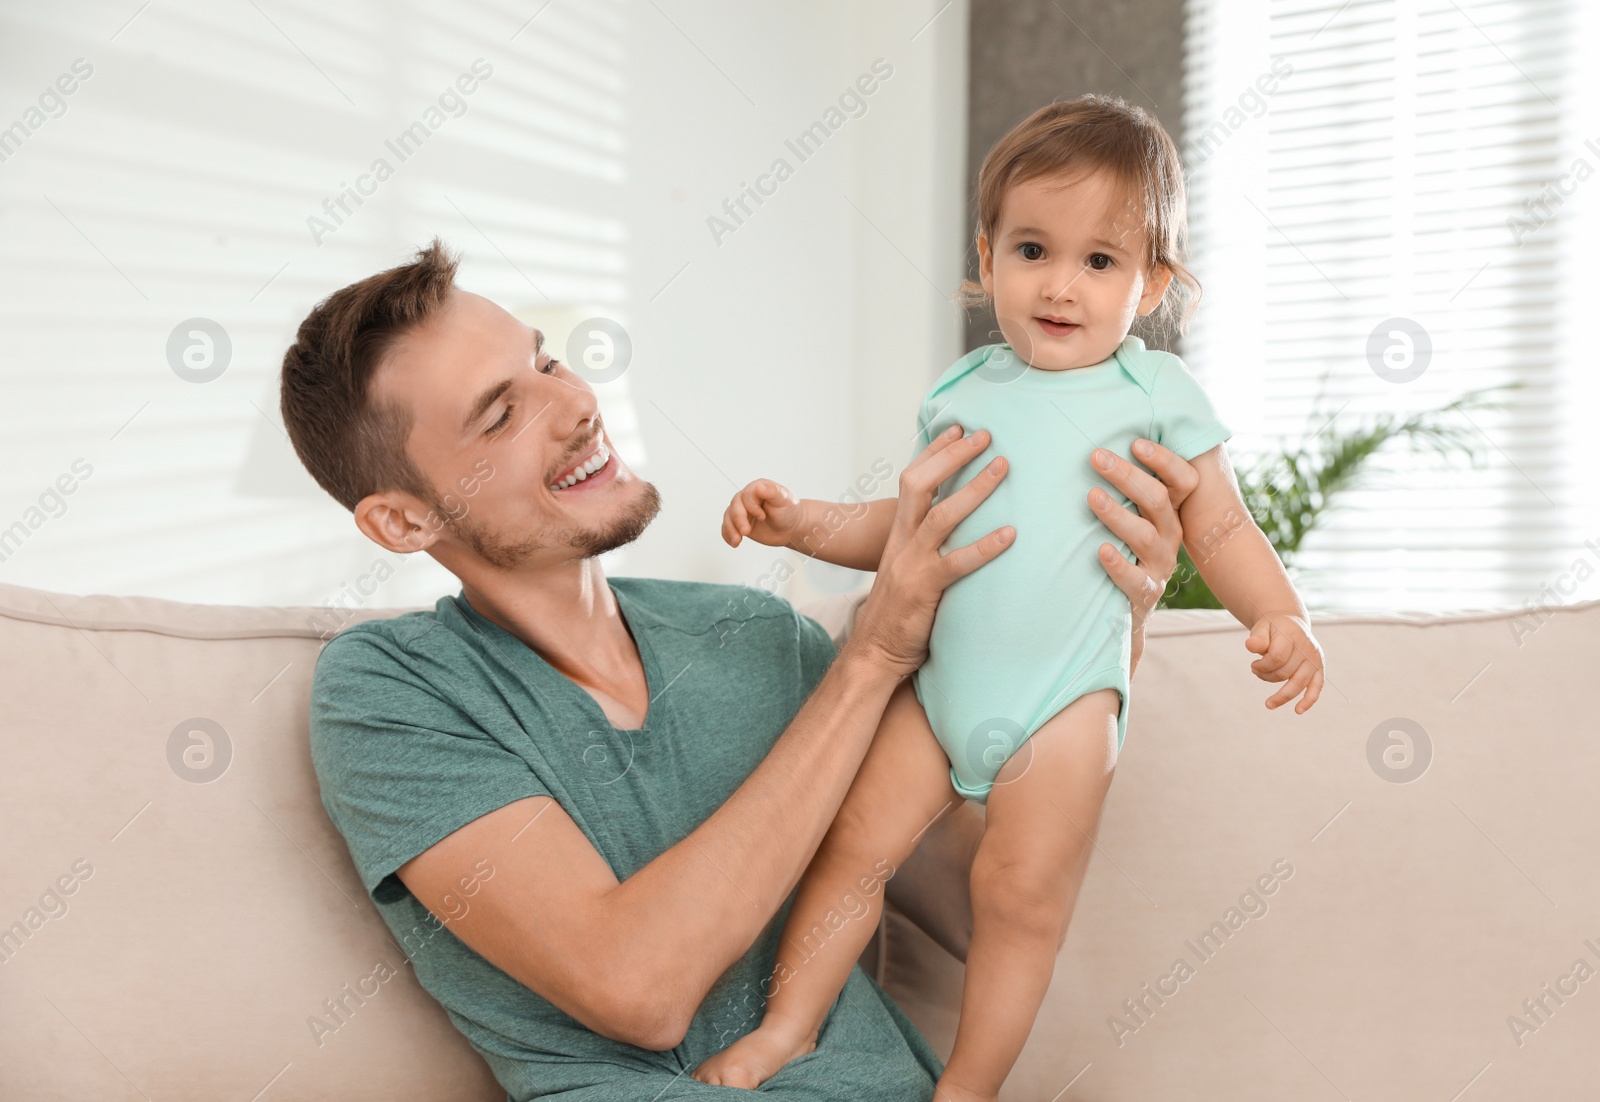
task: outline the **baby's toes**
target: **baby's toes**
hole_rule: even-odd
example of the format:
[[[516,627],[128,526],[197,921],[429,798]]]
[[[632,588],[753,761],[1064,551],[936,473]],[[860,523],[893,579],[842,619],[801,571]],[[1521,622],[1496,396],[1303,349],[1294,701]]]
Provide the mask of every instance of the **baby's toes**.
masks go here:
[[[721,1077],[721,1067],[718,1057],[714,1056],[704,1061],[689,1072],[691,1077],[709,1085],[723,1085]]]
[[[747,1082],[750,1078],[748,1071],[741,1062],[735,1059],[727,1059],[727,1050],[704,1061],[691,1072],[692,1077],[707,1084],[751,1089],[759,1085],[759,1081]]]
[[[768,1076],[764,1075],[763,1070],[741,1061],[734,1061],[721,1070],[720,1085],[735,1088],[753,1090],[760,1086]]]

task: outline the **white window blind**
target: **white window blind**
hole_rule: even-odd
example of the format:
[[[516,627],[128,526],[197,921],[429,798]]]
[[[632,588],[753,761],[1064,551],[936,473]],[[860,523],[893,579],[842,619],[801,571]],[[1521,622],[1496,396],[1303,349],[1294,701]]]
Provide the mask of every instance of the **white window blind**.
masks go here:
[[[0,581],[65,591],[134,592],[189,600],[326,605],[429,603],[455,581],[426,555],[395,556],[373,545],[303,470],[281,427],[278,392],[280,360],[308,306],[337,287],[402,261],[436,232],[464,257],[459,282],[549,332],[560,352],[575,322],[601,314],[629,324],[625,219],[627,11],[617,3],[558,5],[548,11],[505,4],[466,11],[279,0],[269,5],[27,5],[0,15],[0,40],[16,47],[0,127],[11,123],[77,57],[93,67],[60,114],[15,137],[0,168],[0,280],[6,336],[0,524],[13,532],[0,554]],[[167,365],[166,341],[182,320],[208,318],[229,335],[232,358],[219,378],[201,384],[181,379]],[[611,436],[636,469],[648,470],[628,377],[597,385]],[[54,505],[38,502],[76,458],[93,472]],[[608,569],[626,574],[633,547],[608,558]]]
[[[1392,444],[1371,461],[1369,477],[1342,497],[1296,558],[1298,582],[1315,608],[1428,609],[1519,606],[1600,596],[1600,516],[1590,422],[1598,411],[1589,344],[1600,142],[1594,114],[1595,15],[1558,0],[1189,0],[1184,152],[1189,181],[1192,258],[1206,292],[1183,351],[1236,431],[1229,450],[1240,464],[1315,434],[1439,407],[1469,391],[1514,382],[1500,409],[1475,408],[1447,417],[1480,449],[1481,467]],[[1399,337],[1412,323],[1424,341]]]
[[[795,572],[772,548],[727,548],[716,534],[730,494],[751,477],[779,477],[801,493],[837,495],[905,432],[901,409],[957,351],[956,318],[945,293],[961,269],[967,6],[963,3],[729,5],[721,0],[487,0],[466,4],[62,0],[0,7],[0,584],[69,592],[136,593],[186,601],[346,606],[354,590],[367,608],[431,602],[460,584],[425,554],[406,555],[374,592],[375,562],[391,561],[305,473],[278,424],[278,373],[284,351],[311,304],[335,289],[398,262],[437,233],[464,257],[458,282],[544,330],[568,362],[588,369],[610,437],[631,467],[660,488],[664,509],[646,534],[602,560],[607,572],[772,586]],[[195,348],[193,318],[215,322],[232,344],[229,365],[209,382],[181,377],[169,361],[169,338]],[[625,326],[632,367],[602,383],[602,356],[579,357],[565,334],[597,316]],[[793,176],[730,236],[708,227],[783,155]],[[783,142],[822,120],[835,133],[800,166]],[[774,319],[802,319],[829,344],[774,338]],[[862,100],[856,82],[881,58],[895,73]],[[834,583],[799,574],[784,592],[797,602]]]

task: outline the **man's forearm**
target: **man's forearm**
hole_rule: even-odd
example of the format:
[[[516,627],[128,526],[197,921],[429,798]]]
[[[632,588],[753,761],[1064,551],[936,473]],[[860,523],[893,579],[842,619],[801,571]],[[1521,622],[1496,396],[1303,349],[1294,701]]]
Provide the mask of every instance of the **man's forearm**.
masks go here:
[[[624,925],[638,924],[620,942],[648,948],[651,978],[667,987],[666,997],[686,1023],[718,977],[746,951],[794,888],[829,827],[865,755],[888,700],[900,678],[874,662],[864,647],[847,640],[820,682],[767,755],[737,790],[698,828],[611,891],[611,913]]]
[[[876,571],[881,560],[898,503],[897,497],[851,504],[813,499],[802,499],[806,517],[798,533],[786,544],[788,548],[833,564],[865,571]]]

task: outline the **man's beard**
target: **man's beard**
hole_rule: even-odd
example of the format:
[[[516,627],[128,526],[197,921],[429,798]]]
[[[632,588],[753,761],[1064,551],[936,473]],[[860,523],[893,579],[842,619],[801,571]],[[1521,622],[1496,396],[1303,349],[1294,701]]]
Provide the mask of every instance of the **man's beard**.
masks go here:
[[[548,531],[512,541],[475,523],[470,514],[446,523],[458,539],[488,564],[502,570],[510,570],[519,566],[535,553],[549,547],[570,547],[579,552],[578,558],[596,557],[632,542],[640,536],[660,511],[660,494],[652,483],[639,479],[644,491],[641,498],[603,528],[565,528],[552,536]]]

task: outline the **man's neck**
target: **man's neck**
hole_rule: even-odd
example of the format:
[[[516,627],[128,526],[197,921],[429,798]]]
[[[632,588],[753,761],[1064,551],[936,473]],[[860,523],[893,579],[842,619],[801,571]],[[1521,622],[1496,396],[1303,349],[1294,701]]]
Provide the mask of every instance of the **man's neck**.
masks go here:
[[[618,690],[643,681],[642,661],[598,559],[590,557],[533,573],[501,572],[463,581],[463,595],[472,608],[522,641],[560,672],[585,688],[599,688],[616,696]]]

